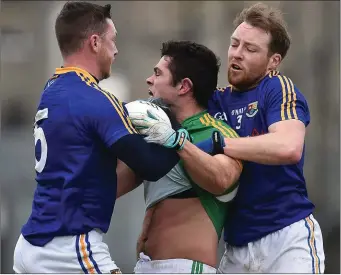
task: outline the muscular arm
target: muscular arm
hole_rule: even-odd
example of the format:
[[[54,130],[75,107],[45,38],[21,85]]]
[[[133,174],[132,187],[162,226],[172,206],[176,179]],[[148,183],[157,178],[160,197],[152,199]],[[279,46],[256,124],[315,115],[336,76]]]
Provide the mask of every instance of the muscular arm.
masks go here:
[[[270,133],[263,135],[254,137],[236,138],[231,139],[225,138],[226,145],[224,148],[224,153],[231,157],[263,164],[279,165],[292,164],[298,163],[302,156],[305,133],[305,125],[300,120],[287,120],[274,123],[268,129]]]
[[[116,198],[118,198],[133,190],[139,186],[142,182],[142,179],[141,179],[123,162],[119,160],[118,159],[116,171],[117,175],[117,193]]]
[[[188,141],[186,141],[183,149],[178,152],[179,155],[184,162],[184,166],[187,172],[195,183],[199,185],[202,188],[215,195],[220,195],[227,189],[235,183],[239,178],[242,168],[241,164],[233,158],[220,154],[213,156],[206,153]]]

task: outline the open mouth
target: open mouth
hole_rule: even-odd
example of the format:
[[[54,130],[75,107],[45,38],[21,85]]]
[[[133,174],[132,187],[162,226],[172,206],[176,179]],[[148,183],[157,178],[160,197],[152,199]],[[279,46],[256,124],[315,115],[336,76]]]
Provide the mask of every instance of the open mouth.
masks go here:
[[[149,90],[148,89],[148,94],[151,96],[153,96],[153,93]]]
[[[241,66],[240,68],[237,64],[232,64],[231,67],[232,69],[237,70],[241,70]]]

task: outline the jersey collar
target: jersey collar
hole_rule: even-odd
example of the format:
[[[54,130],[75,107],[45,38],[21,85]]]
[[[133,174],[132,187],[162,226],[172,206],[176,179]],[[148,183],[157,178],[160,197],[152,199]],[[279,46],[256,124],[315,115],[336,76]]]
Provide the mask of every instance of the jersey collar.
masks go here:
[[[84,75],[84,77],[87,77],[94,82],[98,83],[99,81],[98,79],[91,74],[85,70],[78,67],[59,67],[61,68],[56,68],[55,74],[59,75],[68,73],[73,72]]]
[[[184,120],[183,121],[181,124],[183,127],[187,127],[188,125],[194,121],[199,120],[203,115],[207,113],[207,110],[204,110],[194,115],[189,117]]]

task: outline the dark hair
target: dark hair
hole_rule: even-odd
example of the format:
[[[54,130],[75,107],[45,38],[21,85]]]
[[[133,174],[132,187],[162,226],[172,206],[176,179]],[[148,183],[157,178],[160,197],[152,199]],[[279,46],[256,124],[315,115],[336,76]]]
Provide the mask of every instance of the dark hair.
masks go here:
[[[172,75],[174,87],[180,81],[185,78],[189,78],[193,84],[193,94],[195,99],[200,106],[207,108],[209,100],[217,86],[218,74],[220,66],[220,62],[218,58],[211,50],[204,46],[190,41],[171,41],[173,40],[162,43],[161,56],[169,56],[171,59],[169,65],[169,69]]]
[[[92,33],[96,33],[100,35],[104,33],[106,29],[106,18],[112,19],[110,14],[111,6],[110,4],[103,6],[86,2],[67,2],[63,7],[56,20],[55,29],[57,39],[62,55],[66,56],[73,53],[81,47],[84,40]]]
[[[271,40],[269,46],[269,50],[271,54],[275,53],[279,53],[284,59],[290,46],[290,38],[285,21],[284,21],[282,12],[279,10],[268,6],[262,3],[258,3],[244,9],[235,19],[234,22],[235,29],[242,23],[245,22],[255,27],[258,27],[271,34]]]

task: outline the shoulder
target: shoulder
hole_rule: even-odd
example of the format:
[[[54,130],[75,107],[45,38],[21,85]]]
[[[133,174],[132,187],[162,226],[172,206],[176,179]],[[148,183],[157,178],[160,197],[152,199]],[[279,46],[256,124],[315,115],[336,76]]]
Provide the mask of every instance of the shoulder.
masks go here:
[[[73,113],[82,116],[111,116],[116,113],[122,117],[126,115],[125,109],[122,102],[115,97],[113,93],[101,88],[96,82],[88,77],[85,77],[79,73],[75,72],[72,77],[72,83],[69,83],[68,89],[72,95],[69,102],[73,108]]]
[[[260,88],[265,100],[270,100],[273,98],[282,98],[284,103],[292,99],[294,100],[298,99],[305,100],[304,96],[291,78],[283,74],[278,71],[272,71],[264,78],[260,84]]]
[[[121,109],[123,109],[123,103],[119,100],[118,100],[114,94],[100,87],[97,82],[90,78],[85,76],[80,73],[76,72],[75,74],[77,75],[78,79],[77,84],[86,94],[87,101],[92,105],[96,105],[94,103],[98,103],[107,104],[112,107],[112,106],[116,106],[120,108]],[[95,106],[93,107],[100,108],[100,106],[99,106]]]
[[[89,98],[89,97],[93,96],[98,97],[102,97],[101,95],[104,90],[99,87],[97,83],[94,79],[89,77],[82,73],[80,72],[74,71],[66,74],[60,75],[60,78],[64,87],[65,88],[74,92],[70,93],[71,96],[73,94],[79,96],[79,94],[84,95]]]
[[[263,80],[261,84],[262,88],[268,88],[265,90],[270,90],[277,89],[283,91],[287,90],[289,92],[292,90],[297,89],[297,88],[294,84],[291,78],[285,75],[278,71],[271,71]]]

